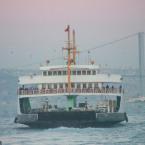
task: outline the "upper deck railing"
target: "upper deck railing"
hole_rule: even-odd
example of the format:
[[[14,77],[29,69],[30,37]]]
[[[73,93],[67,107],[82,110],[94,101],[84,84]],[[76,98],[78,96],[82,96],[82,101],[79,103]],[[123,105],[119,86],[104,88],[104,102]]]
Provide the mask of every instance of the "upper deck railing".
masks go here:
[[[103,87],[101,88],[90,88],[86,89],[76,88],[71,89],[69,93],[69,91],[67,88],[65,89],[60,88],[56,89],[47,89],[29,88],[21,89],[23,88],[18,89],[18,95],[45,95],[54,94],[58,95],[63,94],[61,95],[65,94],[70,93],[78,95],[76,94],[86,94],[86,95],[91,93],[92,94],[120,94],[124,93],[124,90],[121,88],[107,88]]]

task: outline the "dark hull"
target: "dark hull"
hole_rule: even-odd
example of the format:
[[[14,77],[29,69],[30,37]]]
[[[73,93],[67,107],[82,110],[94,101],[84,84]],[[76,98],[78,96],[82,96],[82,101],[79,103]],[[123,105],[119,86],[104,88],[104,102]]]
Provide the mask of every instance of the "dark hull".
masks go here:
[[[71,111],[69,112],[43,112],[36,114],[25,114],[19,115],[15,118],[15,122],[18,123],[27,125],[31,127],[40,128],[53,128],[62,126],[67,127],[76,127],[80,128],[89,127],[93,127],[110,126],[123,121],[127,121],[127,117],[126,113],[97,113],[94,111],[78,111],[80,112]]]

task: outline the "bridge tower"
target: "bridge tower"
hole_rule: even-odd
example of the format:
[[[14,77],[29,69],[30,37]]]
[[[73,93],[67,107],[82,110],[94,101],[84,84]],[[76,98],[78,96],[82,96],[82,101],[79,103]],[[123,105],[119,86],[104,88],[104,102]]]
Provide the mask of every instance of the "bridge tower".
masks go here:
[[[139,54],[139,96],[144,96],[144,88],[145,90],[144,86],[144,82],[145,78],[144,80],[145,73],[144,75],[145,72],[144,69],[145,65],[144,64],[144,32],[139,32],[138,35],[138,40]]]

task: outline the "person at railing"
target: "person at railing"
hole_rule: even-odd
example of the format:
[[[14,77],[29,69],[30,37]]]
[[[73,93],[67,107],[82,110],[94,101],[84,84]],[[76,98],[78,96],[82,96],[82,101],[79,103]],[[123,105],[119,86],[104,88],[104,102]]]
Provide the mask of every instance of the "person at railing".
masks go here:
[[[28,94],[28,88],[26,88],[25,87],[24,92],[25,95]]]
[[[122,85],[120,85],[119,89],[119,93],[122,93]]]
[[[55,107],[53,108],[58,109],[58,106],[56,105],[53,106]]]
[[[84,88],[80,89],[82,88],[73,88],[71,89],[71,93],[122,93],[123,91],[122,87],[120,84],[119,88],[114,88],[113,84],[112,87],[109,87],[108,83],[105,88],[105,86],[102,86],[102,88],[97,87],[91,88],[93,87]],[[21,87],[18,90],[18,94],[21,95],[25,95],[40,94],[48,94],[63,93],[68,93],[69,89],[68,91],[68,88],[62,89],[64,88],[52,89],[45,89],[47,88],[38,89],[37,87],[33,88],[34,87],[29,88],[25,88]]]
[[[18,94],[21,95],[23,90],[24,89],[20,87],[18,90]]]
[[[114,86],[112,84],[111,90],[113,94],[114,92]]]
[[[33,90],[34,94],[38,94],[39,91],[38,88],[34,88],[34,92]]]
[[[106,93],[109,93],[109,85],[107,83],[106,89]]]

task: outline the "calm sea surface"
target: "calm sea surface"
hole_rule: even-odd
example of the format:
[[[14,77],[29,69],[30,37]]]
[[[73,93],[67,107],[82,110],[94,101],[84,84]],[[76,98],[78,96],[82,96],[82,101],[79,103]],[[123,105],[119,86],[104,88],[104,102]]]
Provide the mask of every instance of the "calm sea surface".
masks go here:
[[[117,126],[106,128],[86,128],[82,129],[76,128],[67,128],[63,127],[52,129],[32,129],[28,127],[22,125],[14,124],[13,122],[15,114],[15,109],[12,107],[0,107],[0,140],[2,141],[3,145],[145,145],[145,102],[136,102],[132,103],[126,103],[126,110],[128,114],[129,122],[116,125]]]

